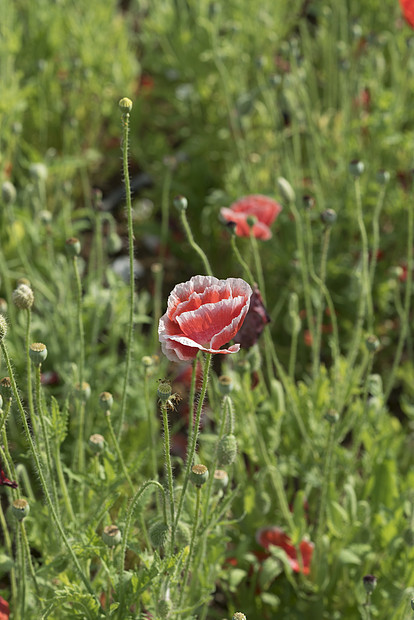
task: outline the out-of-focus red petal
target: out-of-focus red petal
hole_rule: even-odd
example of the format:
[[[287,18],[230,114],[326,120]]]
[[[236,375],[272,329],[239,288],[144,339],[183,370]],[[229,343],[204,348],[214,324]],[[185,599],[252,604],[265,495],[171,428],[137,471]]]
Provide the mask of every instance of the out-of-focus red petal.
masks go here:
[[[8,620],[9,618],[10,613],[9,604],[4,598],[0,596],[0,620]]]
[[[399,0],[403,15],[408,24],[413,28],[414,28],[414,0]]]

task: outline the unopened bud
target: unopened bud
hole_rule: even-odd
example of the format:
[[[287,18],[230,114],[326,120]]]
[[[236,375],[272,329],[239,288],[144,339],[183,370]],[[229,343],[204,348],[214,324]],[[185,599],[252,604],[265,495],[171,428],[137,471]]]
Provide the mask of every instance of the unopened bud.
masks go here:
[[[30,176],[36,181],[44,181],[47,179],[48,175],[48,170],[45,164],[41,163],[34,163],[30,165],[29,170]]]
[[[374,335],[370,335],[366,338],[365,343],[368,351],[374,353],[378,350],[380,346],[380,342],[378,338]]]
[[[326,421],[330,423],[332,425],[338,422],[339,418],[339,415],[337,411],[333,409],[331,409],[326,413],[324,417]]]
[[[0,341],[2,341],[5,337],[7,333],[7,323],[6,319],[3,314],[0,314]]]
[[[328,225],[332,225],[336,222],[337,216],[336,212],[332,209],[326,209],[326,210],[322,212],[321,217],[322,222]]]
[[[218,446],[218,460],[220,465],[231,465],[235,461],[237,454],[237,442],[236,437],[232,434],[230,434],[225,436],[219,441]]]
[[[277,180],[278,187],[281,194],[284,200],[289,203],[294,203],[295,201],[295,193],[291,185],[285,178],[281,177],[280,176]]]
[[[246,222],[249,227],[249,228],[253,228],[254,226],[257,222],[257,218],[255,215],[249,214],[246,218]]]
[[[75,383],[75,392],[78,398],[85,400],[89,400],[91,393],[91,388],[88,382],[83,381],[81,386],[79,383]]]
[[[376,178],[377,178],[377,182],[382,185],[386,185],[389,182],[390,178],[390,173],[386,170],[378,170]]]
[[[121,542],[122,537],[121,533],[119,529],[116,525],[113,524],[105,527],[102,534],[102,538],[105,544],[110,547],[113,547],[117,545]]]
[[[169,533],[169,529],[168,525],[164,522],[157,522],[150,528],[149,533],[150,541],[154,547],[160,547],[165,545],[168,539]]]
[[[229,477],[226,471],[221,469],[216,469],[214,473],[214,478],[213,482],[214,486],[217,490],[224,490],[227,486],[229,481]]]
[[[28,285],[24,284],[19,284],[12,294],[12,299],[17,308],[22,309],[29,309],[33,306],[34,300],[34,295],[32,289]]]
[[[171,600],[165,599],[161,599],[163,600],[158,601],[158,613],[159,617],[163,620],[168,618],[172,609],[172,604]]]
[[[370,574],[369,575],[365,575],[363,578],[363,584],[367,594],[372,594],[377,584],[377,579],[374,575]]]

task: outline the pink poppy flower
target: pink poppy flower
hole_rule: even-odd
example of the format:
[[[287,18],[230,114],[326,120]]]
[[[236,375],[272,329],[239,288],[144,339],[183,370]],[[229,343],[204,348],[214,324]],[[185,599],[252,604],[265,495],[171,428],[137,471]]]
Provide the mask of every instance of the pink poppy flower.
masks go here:
[[[9,618],[10,613],[9,604],[4,598],[0,596],[0,620],[8,620]]]
[[[240,199],[231,205],[230,208],[225,207],[221,208],[220,213],[223,219],[227,222],[232,222],[236,224],[235,232],[237,236],[246,237],[250,237],[250,227],[247,221],[248,216],[253,216],[258,219],[254,224],[252,230],[253,235],[258,239],[267,240],[273,236],[270,227],[282,209],[281,205],[269,197],[262,195],[250,195]]]
[[[244,280],[236,278],[229,278],[225,280],[220,280],[212,276],[194,276],[189,281],[175,286],[169,297],[167,311],[160,319],[158,331],[163,353],[173,362],[188,361],[194,359],[199,350],[213,354],[217,353],[227,354],[239,351],[240,345],[236,344],[224,349],[220,348],[231,340],[238,331],[243,323],[249,307],[252,289]]]
[[[290,537],[280,528],[276,526],[260,528],[256,534],[256,540],[264,549],[268,550],[271,545],[282,548],[286,554],[293,571],[298,573],[309,574],[314,547],[313,543],[305,539],[300,542],[299,547],[301,558],[301,562],[298,561],[296,548],[292,544]]]
[[[414,28],[414,0],[399,0],[402,11],[405,19],[409,25],[413,28]]]

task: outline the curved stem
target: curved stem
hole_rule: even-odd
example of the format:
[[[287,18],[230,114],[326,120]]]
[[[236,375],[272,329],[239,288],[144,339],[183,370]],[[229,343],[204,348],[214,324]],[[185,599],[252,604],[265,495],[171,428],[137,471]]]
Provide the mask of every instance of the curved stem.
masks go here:
[[[80,389],[82,389],[82,385],[84,378],[84,329],[82,317],[82,287],[78,264],[77,260],[77,256],[73,256],[73,265],[76,283],[76,293],[77,311],[77,315],[79,335],[79,371],[78,376]]]
[[[174,494],[173,480],[170,449],[170,438],[168,416],[166,403],[161,403],[161,409],[163,418],[164,436],[164,441],[165,459],[167,476],[170,511],[170,524],[173,531],[175,517]],[[174,537],[172,534],[171,539],[171,553],[173,553],[174,545]]]
[[[205,253],[199,245],[195,241],[189,224],[186,215],[185,210],[180,210],[180,218],[188,240],[191,246],[195,252],[199,255],[203,262],[206,274],[211,276],[213,272],[207,257]]]

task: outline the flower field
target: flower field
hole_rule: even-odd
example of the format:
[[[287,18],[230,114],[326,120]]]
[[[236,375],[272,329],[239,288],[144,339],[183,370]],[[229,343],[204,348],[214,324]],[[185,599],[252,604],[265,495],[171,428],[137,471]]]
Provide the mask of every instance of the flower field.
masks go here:
[[[414,290],[414,0],[280,0],[131,0],[98,2],[0,0],[0,188],[0,620],[63,619],[116,620],[410,620],[414,613]]]

